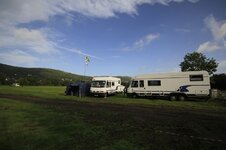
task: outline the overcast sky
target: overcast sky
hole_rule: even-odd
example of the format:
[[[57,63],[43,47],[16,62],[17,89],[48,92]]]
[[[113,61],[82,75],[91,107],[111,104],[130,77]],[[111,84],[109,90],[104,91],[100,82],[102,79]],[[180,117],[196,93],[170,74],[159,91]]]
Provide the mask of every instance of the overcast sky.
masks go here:
[[[171,72],[180,71],[179,65],[185,55],[195,51],[200,52],[210,58],[215,58],[219,64],[218,73],[226,73],[226,0],[0,0],[0,63],[24,67],[41,67],[57,69],[82,75],[84,72],[84,59],[85,55],[90,57],[90,62],[87,67],[86,74],[91,76],[98,75],[125,75],[132,76],[140,74],[163,72]]]

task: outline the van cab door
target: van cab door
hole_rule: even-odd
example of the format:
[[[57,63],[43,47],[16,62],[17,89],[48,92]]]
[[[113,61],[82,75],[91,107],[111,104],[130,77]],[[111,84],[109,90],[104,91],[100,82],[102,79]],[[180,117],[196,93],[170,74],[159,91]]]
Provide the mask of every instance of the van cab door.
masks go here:
[[[143,90],[145,90],[144,85],[144,80],[133,80],[131,84],[132,93],[136,94],[138,96],[144,96],[145,91]]]

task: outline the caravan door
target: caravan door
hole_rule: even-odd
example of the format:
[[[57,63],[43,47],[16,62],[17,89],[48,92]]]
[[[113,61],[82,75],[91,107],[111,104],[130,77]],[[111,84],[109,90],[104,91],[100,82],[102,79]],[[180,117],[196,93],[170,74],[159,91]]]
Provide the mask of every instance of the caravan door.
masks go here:
[[[132,92],[134,95],[132,96],[144,96],[145,95],[145,91],[143,90],[145,90],[144,85],[144,80],[133,80],[131,84],[131,88]]]

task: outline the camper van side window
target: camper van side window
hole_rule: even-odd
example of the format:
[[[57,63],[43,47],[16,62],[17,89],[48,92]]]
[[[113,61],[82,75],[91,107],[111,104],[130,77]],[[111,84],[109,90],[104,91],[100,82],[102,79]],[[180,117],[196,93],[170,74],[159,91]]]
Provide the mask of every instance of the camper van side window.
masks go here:
[[[132,87],[138,87],[138,81],[132,81],[131,86]]]
[[[111,87],[111,82],[108,82],[107,80],[107,87]]]
[[[116,83],[112,82],[112,86],[116,85],[114,84]]]
[[[148,80],[148,86],[161,86],[161,81],[159,80]]]
[[[190,81],[203,81],[203,75],[190,75]]]
[[[144,87],[144,80],[140,80],[139,83],[140,81],[140,87]]]

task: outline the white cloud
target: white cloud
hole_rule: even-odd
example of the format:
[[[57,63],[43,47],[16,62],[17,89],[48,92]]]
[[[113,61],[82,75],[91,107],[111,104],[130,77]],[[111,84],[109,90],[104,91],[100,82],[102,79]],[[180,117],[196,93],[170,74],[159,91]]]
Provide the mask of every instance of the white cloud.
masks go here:
[[[209,16],[204,20],[206,25],[211,32],[215,40],[222,40],[225,36],[226,38],[226,23],[225,19],[224,21],[221,21],[217,22],[214,17],[215,16],[211,15]]]
[[[47,21],[50,16],[58,15],[72,12],[76,12],[86,16],[102,18],[114,17],[117,16],[117,13],[123,13],[131,15],[138,14],[137,7],[143,4],[153,5],[157,3],[165,5],[169,5],[169,3],[176,2],[178,3],[186,0],[53,0],[55,1],[49,0],[50,1],[44,0],[10,0],[1,1],[0,10],[0,18],[2,23],[12,24],[25,23],[38,20]],[[187,0],[193,3],[199,0]]]
[[[226,73],[226,60],[220,60],[222,61],[218,61],[219,65],[218,68],[217,73]]]
[[[83,57],[85,56],[89,56],[89,57],[97,59],[102,60],[102,58],[96,56],[83,52],[81,52],[83,51],[75,48],[73,49],[64,47],[58,46],[59,49],[61,49],[74,53],[78,54]]]
[[[156,33],[158,34],[151,34],[153,33],[149,34],[136,41],[132,44],[132,46],[127,47],[123,48],[123,51],[139,50],[142,50],[145,46],[149,45],[152,41],[158,39],[160,36],[160,34]]]
[[[28,25],[35,21],[41,21],[48,22],[50,18],[58,15],[62,16],[66,16],[65,23],[70,26],[75,19],[74,13],[82,14],[84,16],[98,18],[105,18],[116,17],[120,14],[138,15],[137,7],[144,4],[152,5],[157,4],[168,5],[173,2],[183,2],[186,0],[2,0],[0,6],[0,50],[4,50],[7,49],[9,55],[6,55],[6,52],[1,54],[1,56],[8,56],[11,58],[17,54],[19,58],[25,57],[34,60],[34,57],[30,57],[31,55],[24,55],[28,53],[34,52],[32,55],[40,54],[53,53],[57,52],[58,46],[48,35],[50,35],[42,28],[27,28],[24,24]],[[143,47],[147,45],[153,40],[157,38],[156,35],[151,35],[137,41],[133,47],[142,49]],[[84,53],[74,49],[73,53],[74,52],[80,55]],[[87,55],[94,58],[99,58],[92,55],[86,54]],[[187,0],[190,2],[197,2],[197,0]],[[13,50],[15,49],[20,49],[20,52]]]
[[[23,23],[27,23],[32,21],[41,20],[46,21],[50,18],[48,17],[64,12],[58,7],[56,6],[60,4],[60,1],[58,0],[54,1],[38,0],[33,1],[29,0],[3,0],[5,1],[1,1],[0,10],[0,15],[1,23],[3,23],[9,25],[13,25]]]
[[[205,42],[201,44],[200,45],[196,51],[201,53],[208,52],[213,52],[222,50],[226,50],[226,40],[225,42],[226,34],[226,21],[224,20],[218,21],[213,17],[215,16],[211,15],[207,17],[206,17],[204,21],[206,26],[210,31],[212,35],[213,39],[209,41]],[[226,60],[222,60],[224,61],[218,61],[219,64],[217,73],[225,73],[226,71]]]
[[[16,28],[12,27],[7,29],[4,31],[4,33],[0,35],[0,47],[4,48],[8,47],[17,48],[19,47],[24,49],[39,53],[45,53],[56,52],[55,48],[54,47],[54,42],[51,42],[48,38],[46,34],[42,30],[38,29],[32,29],[30,30],[26,28]]]
[[[226,60],[222,60],[224,61],[219,61],[219,67],[225,67],[226,69]]]
[[[158,38],[159,38],[159,34],[150,34],[146,36],[135,42],[134,45],[135,47],[141,49],[145,46],[149,44],[151,44],[149,43]]]
[[[159,3],[157,4],[169,5],[169,3],[174,2],[182,2],[185,0],[94,0],[66,0],[64,1],[63,1],[61,6],[67,11],[72,11],[80,13],[86,16],[88,16],[102,18],[114,17],[117,16],[117,13],[123,13],[131,15],[138,14],[137,9],[138,6],[145,4],[153,5]],[[195,3],[193,2],[197,2],[200,0],[187,0],[190,2]]]
[[[31,56],[31,55],[20,50],[14,50],[10,52],[0,52],[0,56],[1,62],[12,65],[16,65],[16,66],[20,65],[24,65],[29,66],[38,61],[39,59],[33,56]]]
[[[211,52],[221,50],[226,50],[226,41],[224,40],[226,37],[226,22],[225,20],[221,21],[216,21],[216,20],[213,15],[209,15],[211,16],[206,17],[204,21],[206,26],[210,31],[213,37],[214,38],[210,41],[205,42],[201,44],[200,45],[196,51],[199,52]]]
[[[206,52],[211,52],[219,50],[222,48],[218,43],[208,41],[208,42],[203,43],[198,47],[197,52],[201,53]]]

